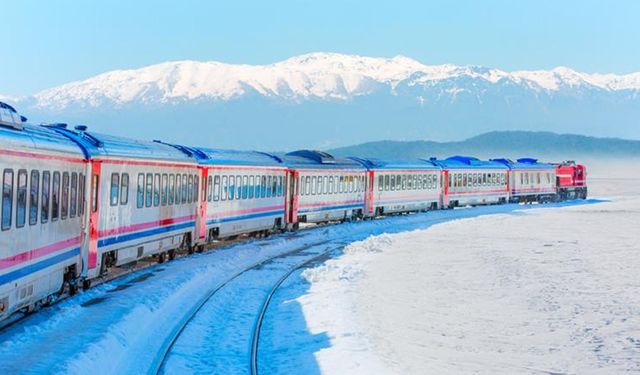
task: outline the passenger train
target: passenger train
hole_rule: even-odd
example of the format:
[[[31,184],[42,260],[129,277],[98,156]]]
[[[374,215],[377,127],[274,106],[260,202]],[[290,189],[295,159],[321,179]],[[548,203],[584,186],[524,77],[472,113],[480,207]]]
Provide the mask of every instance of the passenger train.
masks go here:
[[[303,150],[282,154],[251,151],[223,150],[166,143],[159,141],[140,141],[91,132],[86,126],[69,127],[65,124],[31,125],[10,106],[0,102],[0,170],[2,174],[2,194],[0,248],[0,321],[17,311],[30,311],[55,300],[63,293],[73,293],[109,272],[110,268],[152,256],[161,261],[174,258],[176,251],[202,250],[210,242],[246,234],[259,235],[298,228],[301,223],[318,223],[367,219],[391,214],[511,202],[543,202],[587,197],[586,168],[573,162],[550,164],[527,158],[514,161],[507,159],[480,160],[472,157],[456,156],[445,159],[387,160],[354,157],[343,158],[317,151]]]

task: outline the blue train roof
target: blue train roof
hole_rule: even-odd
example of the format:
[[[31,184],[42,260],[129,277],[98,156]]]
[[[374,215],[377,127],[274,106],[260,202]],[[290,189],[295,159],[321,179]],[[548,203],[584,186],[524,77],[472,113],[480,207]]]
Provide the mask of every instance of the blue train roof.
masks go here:
[[[485,161],[474,157],[464,156],[454,156],[441,160],[435,160],[429,159],[435,163],[446,169],[508,169],[505,165],[499,162],[495,161]]]
[[[496,159],[491,159],[491,161],[497,162],[502,164],[511,169],[554,169],[555,167],[554,165],[547,163],[540,163],[537,159],[531,158],[521,158],[516,160],[515,162],[510,159],[504,158],[500,158]]]
[[[405,169],[426,170],[441,170],[441,167],[430,160],[417,159],[395,160],[387,159],[367,158],[351,157],[349,158],[360,163],[368,169],[387,170],[401,170]]]
[[[52,125],[45,125],[45,127],[61,134],[76,142],[82,149],[86,156],[90,158],[103,156],[129,158],[140,158],[156,160],[187,162],[196,162],[193,158],[179,149],[170,145],[155,141],[143,141],[121,137],[91,132],[87,131],[86,127],[81,125],[76,126],[74,130],[68,129],[65,124],[56,124]]]
[[[52,151],[76,154],[81,157],[83,156],[82,151],[75,142],[56,132],[40,126],[22,123],[19,129],[12,126],[0,126],[0,147],[5,148],[10,146],[18,148],[22,148],[37,149],[45,151]]]
[[[305,150],[300,150],[280,155],[278,155],[288,167],[308,168],[327,169],[360,169],[364,170],[365,168],[362,164],[354,160],[348,158],[336,157],[323,151]]]
[[[197,159],[200,164],[234,165],[259,166],[280,167],[284,168],[285,166],[282,159],[275,155],[257,151],[244,151],[223,149],[219,149],[173,145],[176,147],[183,148],[186,153],[190,153],[193,157]]]

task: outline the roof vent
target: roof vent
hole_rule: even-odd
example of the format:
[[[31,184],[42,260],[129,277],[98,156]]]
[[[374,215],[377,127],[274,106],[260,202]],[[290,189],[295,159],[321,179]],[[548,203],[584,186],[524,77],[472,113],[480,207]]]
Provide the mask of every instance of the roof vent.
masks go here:
[[[532,164],[536,164],[538,160],[533,158],[521,158],[516,160],[520,163]]]
[[[286,155],[301,157],[315,161],[322,164],[335,164],[335,159],[332,155],[325,152],[314,150],[299,150],[291,152]]]
[[[84,125],[76,125],[75,128],[75,130],[81,132],[85,132],[88,128],[88,126]]]
[[[15,109],[11,106],[3,102],[0,102],[0,125],[10,127],[19,130],[23,130],[23,122],[26,122],[27,119],[24,117],[19,115]]]
[[[468,156],[461,156],[457,155],[459,156],[453,156],[446,159],[446,160],[451,161],[457,161],[465,164],[470,165],[479,161],[477,158]]]

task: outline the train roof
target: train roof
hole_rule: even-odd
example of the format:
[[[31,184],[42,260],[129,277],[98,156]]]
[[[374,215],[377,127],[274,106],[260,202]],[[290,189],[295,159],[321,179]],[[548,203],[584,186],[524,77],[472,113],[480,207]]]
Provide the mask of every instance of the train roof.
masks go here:
[[[507,169],[507,167],[502,163],[495,161],[489,161],[481,160],[477,158],[468,156],[454,156],[441,160],[436,160],[430,159],[435,163],[446,169]]]
[[[45,127],[67,137],[77,143],[88,158],[100,157],[102,156],[128,158],[141,158],[155,160],[187,162],[195,162],[194,159],[183,151],[171,145],[156,141],[144,141],[98,133],[87,131],[87,126],[79,125],[72,130],[67,128],[66,124],[45,125]]]
[[[299,150],[276,156],[282,159],[285,165],[289,167],[323,169],[365,169],[365,167],[360,163],[352,159],[340,157],[336,157],[328,153],[314,150]]]
[[[351,157],[349,158],[360,163],[368,169],[387,170],[404,170],[408,169],[419,170],[441,170],[442,168],[431,160],[415,159],[389,159],[367,158]]]
[[[554,165],[547,163],[542,163],[538,162],[538,159],[530,158],[518,158],[515,162],[510,159],[506,158],[491,159],[490,160],[504,165],[510,169],[554,169],[555,167]]]
[[[188,146],[174,145],[174,146],[184,150],[187,154],[191,154],[200,164],[211,165],[235,165],[252,166],[285,167],[283,160],[279,157],[275,155],[263,152],[255,151],[246,151],[223,149],[218,149],[202,147],[192,147]]]
[[[45,151],[63,152],[83,156],[82,151],[75,142],[60,134],[47,128],[41,126],[25,123],[21,123],[19,127],[0,125],[0,148],[6,148],[10,147],[35,149]]]

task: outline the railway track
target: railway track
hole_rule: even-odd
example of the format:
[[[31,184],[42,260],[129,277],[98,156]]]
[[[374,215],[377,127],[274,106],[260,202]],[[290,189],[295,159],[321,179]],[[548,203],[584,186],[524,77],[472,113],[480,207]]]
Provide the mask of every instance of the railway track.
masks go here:
[[[174,346],[185,330],[213,297],[234,281],[251,271],[255,271],[276,260],[300,255],[309,250],[327,245],[336,240],[325,240],[312,243],[290,251],[267,258],[252,264],[232,275],[212,289],[199,299],[174,327],[158,352],[148,372],[152,374],[163,373],[168,358]],[[305,255],[305,259],[296,263],[285,272],[271,287],[261,305],[256,319],[252,327],[251,337],[252,335],[249,363],[249,367],[252,374],[257,373],[257,359],[260,329],[272,297],[281,284],[295,271],[326,255],[343,247],[344,244],[331,246],[318,252],[313,252]]]

